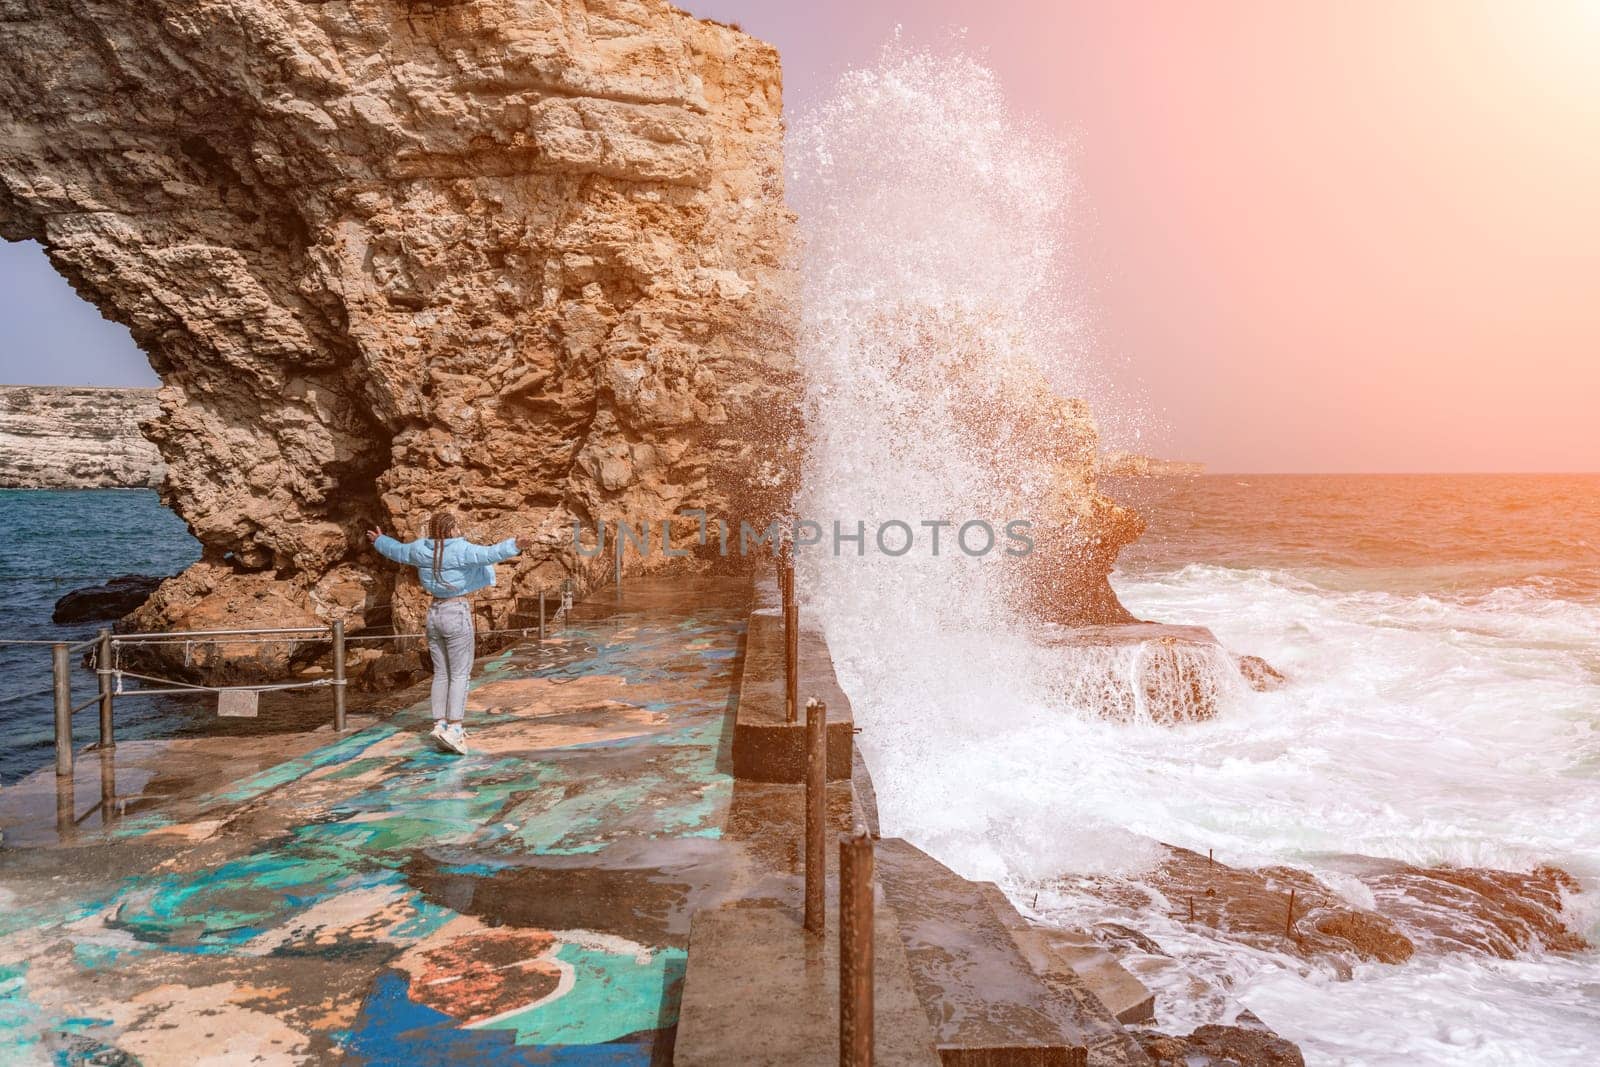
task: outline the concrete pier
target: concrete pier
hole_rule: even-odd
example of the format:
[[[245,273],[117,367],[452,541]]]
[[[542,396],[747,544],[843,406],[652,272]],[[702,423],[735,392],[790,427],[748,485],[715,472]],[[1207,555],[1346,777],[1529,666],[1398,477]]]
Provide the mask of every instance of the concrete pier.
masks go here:
[[[559,636],[481,662],[469,714],[472,756],[440,754],[422,736],[430,724],[422,707],[338,736],[327,732],[280,746],[279,759],[196,757],[194,743],[122,745],[125,803],[112,819],[88,818],[57,835],[54,803],[37,804],[37,779],[4,795],[6,846],[0,889],[0,1063],[113,1061],[118,1053],[147,1065],[219,1060],[260,1063],[549,1063],[604,1050],[607,1062],[652,1063],[671,1052],[691,914],[767,871],[726,840],[734,789],[725,743],[749,602],[745,581],[631,583],[623,598],[578,607]],[[169,791],[144,788],[192,761],[202,779]],[[84,759],[84,805],[97,786]]]
[[[744,578],[638,580],[576,607],[560,632],[481,661],[469,703],[470,756],[443,755],[426,740],[426,707],[291,736],[125,743],[102,758],[86,753],[64,793],[48,770],[0,794],[0,1063],[339,1064],[766,1063],[828,1062],[837,1053],[836,917],[822,939],[802,932],[804,787],[735,777],[734,743],[741,691],[768,684],[745,654],[751,617],[763,609]],[[1007,1014],[974,1007],[991,992],[929,969],[950,929],[902,901],[903,869],[930,878],[916,849],[888,841],[876,939],[879,1060],[886,1063],[1073,1063],[1120,1025],[1091,993],[1074,1002],[1077,977],[1029,970],[987,890],[937,867],[939,892],[964,914],[986,915],[974,967],[1007,966],[1005,999],[1037,1010],[1024,1038],[1006,1031]],[[859,823],[877,826],[866,769],[854,758],[826,786],[827,839]],[[993,1025],[951,1027],[950,1012]],[[829,871],[828,901],[837,902],[837,872]]]

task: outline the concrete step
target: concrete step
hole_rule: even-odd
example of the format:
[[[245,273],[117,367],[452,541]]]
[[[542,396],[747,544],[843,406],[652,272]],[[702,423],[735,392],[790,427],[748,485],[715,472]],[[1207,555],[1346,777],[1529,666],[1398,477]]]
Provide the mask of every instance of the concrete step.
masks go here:
[[[1089,1067],[1149,1067],[1149,1058],[1123,1024],[1147,1023],[1153,1020],[1153,995],[1106,952],[1096,946],[1081,954],[1073,941],[1080,935],[1074,931],[1057,931],[1037,926],[1011,931],[1014,940],[1045,983],[1074,1005],[1077,1020],[1085,1033]]]
[[[1090,934],[1081,930],[1042,926],[1031,922],[1020,914],[1001,890],[992,883],[980,883],[1000,920],[1037,973],[1043,976],[1075,977],[1088,987],[1115,1021],[1126,1024],[1148,1023],[1154,1018],[1154,995],[1116,960],[1115,956]]]
[[[785,717],[784,628],[775,582],[769,579],[756,583],[756,603],[748,621],[745,652],[732,745],[734,777],[751,781],[790,783],[804,781],[806,751],[803,703],[813,697],[827,704],[828,738],[827,774],[830,780],[851,779],[854,725],[850,702],[838,684],[828,646],[822,633],[802,617],[798,646],[800,710],[794,723]]]
[[[794,909],[726,905],[697,912],[692,921],[673,1060],[680,1067],[830,1067],[838,1063],[838,916],[829,914],[827,933],[818,939],[805,934]],[[892,909],[880,906],[875,915],[874,1062],[895,1067],[937,1067],[939,1062],[926,1016],[914,989]]]
[[[902,839],[883,839],[877,843],[877,873],[884,897],[896,914],[914,985],[928,1014],[943,1067],[1087,1067],[1090,1030],[1085,1026],[1106,1010],[1093,1001],[1089,1009],[1040,976],[1024,955],[997,911],[993,884],[968,882]]]

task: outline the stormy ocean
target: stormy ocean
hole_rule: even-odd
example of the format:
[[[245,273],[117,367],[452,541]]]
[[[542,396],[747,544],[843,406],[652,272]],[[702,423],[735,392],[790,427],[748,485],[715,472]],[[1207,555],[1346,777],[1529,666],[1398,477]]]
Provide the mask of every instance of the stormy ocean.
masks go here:
[[[883,834],[904,836],[968,878],[995,880],[1034,919],[1084,930],[1115,922],[1139,948],[1123,958],[1155,992],[1158,1028],[1176,1033],[1253,1014],[1302,1048],[1309,1064],[1588,1065],[1600,1043],[1600,953],[1550,951],[1535,937],[1496,938],[1521,928],[1517,902],[1458,894],[1444,907],[1392,887],[1407,863],[1529,872],[1550,864],[1574,877],[1554,929],[1600,945],[1600,476],[1216,477],[1110,483],[1107,491],[1145,514],[1150,530],[1122,554],[1111,584],[1139,618],[1209,627],[1230,653],[1259,655],[1288,678],[1276,692],[1253,692],[1227,654],[1213,655],[1207,683],[1218,696],[1214,718],[1175,726],[1119,719],[1077,679],[1136,666],[1124,649],[1063,649],[1016,620],[1001,562],[922,556],[801,560],[807,610],[822,618],[877,790]],[[1024,451],[1001,453],[948,386],[956,376],[1018,388],[1041,374],[1063,395],[1088,397],[1104,438],[1135,442],[1145,419],[1102,383],[1079,312],[1086,304],[1067,248],[1072,184],[1066,145],[1012,112],[994,74],[974,59],[893,48],[790,123],[790,190],[804,230],[802,362],[807,378],[808,469],[799,507],[805,514],[919,521],[988,515],[996,501],[1057,476]],[[1241,869],[1280,864],[1313,874],[1349,908],[1385,907],[1417,952],[1403,963],[1338,962],[1247,939],[1191,922],[1155,881],[1169,844]],[[1066,418],[1056,433],[1089,433]]]
[[[1565,900],[1568,927],[1600,945],[1600,476],[1218,476],[1110,484],[1111,492],[1148,516],[1150,531],[1125,553],[1112,585],[1137,616],[1209,627],[1232,652],[1260,655],[1289,677],[1284,689],[1261,694],[1231,683],[1214,721],[1176,726],[1107,722],[1101,707],[1076,704],[1053,685],[1061,655],[1018,634],[966,629],[919,614],[897,617],[894,631],[850,621],[872,612],[870,599],[834,586],[824,600],[842,664],[879,794],[884,833],[904,835],[968,877],[994,879],[1039,920],[1086,929],[1108,920],[1142,932],[1159,948],[1131,961],[1157,993],[1158,1023],[1176,1033],[1252,1011],[1320,1064],[1588,1064],[1600,1039],[1600,954],[1522,950],[1508,958],[1457,949],[1440,938],[1491,933],[1482,914],[1418,913],[1400,928],[1421,947],[1407,963],[1358,965],[1348,976],[1333,965],[1223,939],[1184,922],[1181,902],[1151,899],[1118,906],[1084,880],[1108,877],[1135,888],[1160,858],[1153,841],[1189,848],[1233,866],[1287,865],[1313,872],[1351,906],[1374,907],[1373,876],[1399,863],[1529,870],[1550,863],[1574,875],[1583,890]]]

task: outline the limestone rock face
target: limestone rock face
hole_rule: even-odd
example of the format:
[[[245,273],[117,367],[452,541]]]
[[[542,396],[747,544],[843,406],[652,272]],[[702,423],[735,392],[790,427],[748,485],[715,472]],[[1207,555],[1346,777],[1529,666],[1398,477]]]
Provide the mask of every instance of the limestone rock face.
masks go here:
[[[19,386],[0,388],[0,488],[116,488],[159,486],[165,468],[154,445],[142,435],[139,424],[160,415],[155,390]]]
[[[478,540],[529,532],[540,546],[501,572],[501,593],[514,594],[584,572],[571,547],[573,521],[657,520],[684,506],[749,515],[782,493],[770,414],[787,403],[792,366],[786,261],[791,218],[782,201],[780,61],[772,47],[654,0],[460,0],[456,2],[249,0],[0,0],[0,237],[38,240],[79,293],[130,329],[164,383],[150,434],[170,468],[163,494],[204,545],[204,560],[159,591],[135,620],[141,626],[302,625],[342,615],[360,624],[414,623],[422,593],[369,552],[360,531],[369,524],[414,537],[431,509],[455,507]]]

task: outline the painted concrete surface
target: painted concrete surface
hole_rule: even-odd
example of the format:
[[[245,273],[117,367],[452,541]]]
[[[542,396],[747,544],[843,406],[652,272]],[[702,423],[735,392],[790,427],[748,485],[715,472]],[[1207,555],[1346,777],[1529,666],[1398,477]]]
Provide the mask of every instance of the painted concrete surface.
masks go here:
[[[470,756],[437,753],[421,735],[430,725],[421,706],[224,781],[184,790],[179,802],[118,816],[118,807],[57,840],[19,846],[11,828],[0,856],[0,1062],[11,1064],[566,1064],[660,1063],[671,1049],[691,911],[767,883],[779,898],[792,895],[790,844],[742,841],[729,763],[730,717],[748,606],[748,583],[727,578],[639,582],[576,610],[567,627],[541,646],[522,646],[480,663],[469,706]],[[130,751],[127,758],[158,774],[159,753]]]

